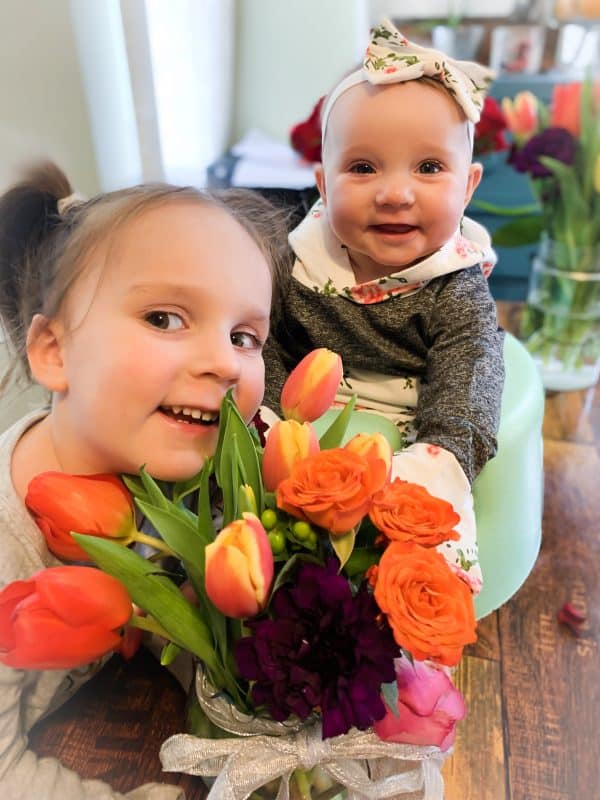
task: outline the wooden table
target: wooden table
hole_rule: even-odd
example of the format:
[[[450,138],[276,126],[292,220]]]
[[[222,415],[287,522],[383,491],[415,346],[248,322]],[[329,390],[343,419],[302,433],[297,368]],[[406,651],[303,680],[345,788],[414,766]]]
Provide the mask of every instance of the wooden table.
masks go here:
[[[445,763],[446,800],[593,800],[600,797],[600,694],[598,645],[600,608],[599,568],[600,522],[600,388],[547,396],[544,423],[545,502],[541,553],[533,572],[522,588],[508,603],[479,623],[479,641],[466,652],[455,678],[466,698],[470,714],[459,726],[454,755]],[[200,800],[206,796],[199,778],[161,773],[158,751],[163,739],[182,730],[186,698],[176,681],[146,653],[140,653],[128,664],[116,657],[64,707],[32,730],[31,747],[41,755],[53,755],[85,776],[102,778],[123,792],[149,780],[164,780],[185,787],[188,800]],[[579,638],[555,620],[559,607],[568,600],[588,617]],[[515,331],[515,307],[499,303],[504,326]]]

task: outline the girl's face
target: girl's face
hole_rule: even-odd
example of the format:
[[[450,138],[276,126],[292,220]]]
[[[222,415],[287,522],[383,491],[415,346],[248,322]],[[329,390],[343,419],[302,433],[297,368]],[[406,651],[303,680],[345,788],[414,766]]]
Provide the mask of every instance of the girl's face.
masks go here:
[[[189,478],[201,468],[206,457],[214,452],[218,433],[218,412],[225,393],[230,387],[244,420],[250,421],[262,400],[264,385],[262,346],[268,333],[272,283],[268,263],[248,233],[222,209],[180,200],[154,208],[127,223],[110,248],[94,253],[90,269],[80,278],[68,296],[59,323],[59,346],[65,389],[55,394],[51,419],[52,440],[62,470],[73,473],[137,473],[143,464],[155,478],[171,481]]]

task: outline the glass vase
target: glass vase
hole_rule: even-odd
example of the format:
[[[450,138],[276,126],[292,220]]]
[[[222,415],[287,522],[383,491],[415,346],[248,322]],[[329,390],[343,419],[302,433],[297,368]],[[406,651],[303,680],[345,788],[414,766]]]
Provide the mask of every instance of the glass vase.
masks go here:
[[[521,337],[539,367],[545,389],[556,391],[580,390],[595,385],[600,375],[600,246],[579,246],[572,242],[555,241],[543,234],[538,251],[532,263],[527,301],[521,323]]]
[[[334,781],[318,766],[309,771],[296,770],[293,774],[290,784],[290,800],[345,800],[347,793],[346,789]],[[200,704],[195,691],[191,691],[188,699],[186,727],[188,732],[202,738],[230,738],[233,734],[221,728],[209,719]],[[279,788],[280,780],[278,779],[254,791],[249,800],[276,800]],[[213,783],[214,779],[205,777],[201,778],[209,790]]]

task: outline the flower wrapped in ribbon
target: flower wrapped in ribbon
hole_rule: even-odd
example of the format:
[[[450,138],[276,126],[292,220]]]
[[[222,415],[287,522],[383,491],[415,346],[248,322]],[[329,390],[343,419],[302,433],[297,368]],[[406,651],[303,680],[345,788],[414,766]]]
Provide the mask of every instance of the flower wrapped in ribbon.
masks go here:
[[[311,352],[292,373],[282,395],[284,419],[272,427],[263,449],[255,432],[245,425],[229,392],[222,403],[218,448],[197,476],[183,483],[160,487],[146,472],[109,481],[102,477],[38,476],[30,495],[49,543],[60,539],[63,557],[76,558],[82,552],[101,569],[65,565],[60,594],[54,593],[52,611],[68,639],[69,624],[83,641],[73,664],[120,648],[125,624],[155,633],[167,640],[161,659],[167,665],[181,650],[191,653],[198,666],[196,683],[197,717],[203,721],[194,732],[171,737],[160,750],[164,769],[216,778],[209,798],[288,797],[403,797],[442,798],[441,764],[465,709],[460,694],[451,684],[448,667],[458,663],[464,646],[476,640],[471,588],[437,549],[455,537],[459,516],[449,504],[409,481],[391,480],[392,450],[381,433],[348,435],[354,402],[348,404],[319,438],[311,423],[331,405],[341,376],[341,359],[331,352]],[[27,583],[7,586],[0,595],[0,662],[21,666],[52,665],[54,656],[45,651],[27,661],[23,627],[30,642],[36,631],[21,609],[30,593],[43,600],[44,572]],[[96,582],[76,579],[82,569],[110,582],[113,611],[96,611],[84,594]],[[161,536],[149,558],[130,547],[136,540],[152,550],[152,538],[135,531],[132,501]],[[56,604],[72,609],[70,597],[102,619],[98,631],[72,611],[63,618]],[[216,483],[222,497],[223,518],[215,519],[210,509]],[[67,647],[55,663],[66,666],[73,655]],[[44,480],[51,482],[50,499],[45,500]],[[181,566],[173,572],[173,555]]]

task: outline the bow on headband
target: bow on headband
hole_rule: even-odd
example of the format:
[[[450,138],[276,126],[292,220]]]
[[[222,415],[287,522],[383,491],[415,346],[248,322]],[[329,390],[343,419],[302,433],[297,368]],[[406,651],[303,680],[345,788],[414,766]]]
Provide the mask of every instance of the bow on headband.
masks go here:
[[[330,94],[322,114],[322,129],[324,138],[328,116],[335,102],[343,92],[362,82],[369,82],[376,85],[408,81],[426,77],[439,81],[463,110],[468,120],[474,124],[479,121],[485,93],[494,74],[490,69],[474,62],[453,60],[440,51],[417,45],[408,41],[389,20],[384,20],[381,25],[373,30],[371,41],[367,49],[362,68],[350,74],[337,85]]]

